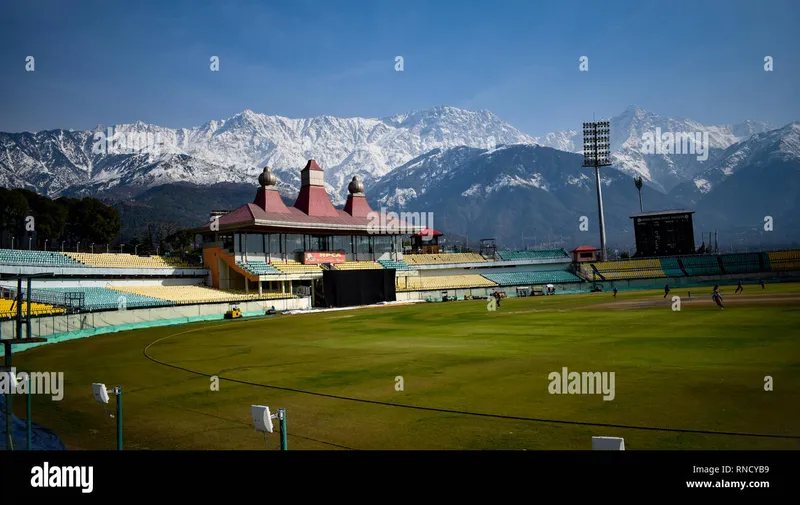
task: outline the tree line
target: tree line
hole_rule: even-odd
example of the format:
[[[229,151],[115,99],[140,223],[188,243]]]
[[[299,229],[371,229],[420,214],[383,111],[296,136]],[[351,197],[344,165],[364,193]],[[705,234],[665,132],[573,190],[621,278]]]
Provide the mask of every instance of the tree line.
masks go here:
[[[54,200],[25,189],[10,189],[0,188],[0,227],[2,231],[2,248],[29,249],[44,249],[47,240],[47,249],[58,250],[64,245],[72,250],[81,245],[86,246],[92,243],[98,244],[111,244],[118,237],[121,227],[119,213],[114,209],[93,198],[82,199],[62,197]]]
[[[121,217],[118,210],[94,198],[75,198],[63,197],[52,199],[29,190],[0,188],[0,248],[45,250],[89,252],[93,248],[94,252],[120,252]],[[154,222],[146,225],[140,235],[127,241],[122,252],[149,255],[173,251],[184,253],[193,246],[194,236],[170,224]]]

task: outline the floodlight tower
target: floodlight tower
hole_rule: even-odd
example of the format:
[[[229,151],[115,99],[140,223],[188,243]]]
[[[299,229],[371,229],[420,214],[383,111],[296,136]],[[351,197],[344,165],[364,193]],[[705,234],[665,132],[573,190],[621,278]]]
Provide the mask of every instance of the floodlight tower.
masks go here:
[[[600,175],[600,168],[612,165],[610,158],[610,123],[607,121],[599,122],[588,122],[583,123],[584,146],[584,158],[583,167],[590,167],[595,169],[598,205],[600,234],[600,250],[601,261],[606,261],[606,237]]]

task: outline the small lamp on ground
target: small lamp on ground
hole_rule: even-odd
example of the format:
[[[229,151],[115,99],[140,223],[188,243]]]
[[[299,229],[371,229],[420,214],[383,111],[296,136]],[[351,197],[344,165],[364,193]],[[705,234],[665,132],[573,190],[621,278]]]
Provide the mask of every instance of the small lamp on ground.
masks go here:
[[[282,451],[288,450],[288,446],[286,426],[286,412],[284,408],[278,409],[277,414],[271,414],[268,406],[256,405],[251,405],[251,412],[256,431],[263,432],[266,443],[266,433],[273,433],[273,427],[272,419],[278,419],[280,422],[280,447]]]
[[[592,436],[592,450],[625,450],[623,438],[614,437]]]
[[[122,388],[118,386],[111,390],[112,394],[116,395],[117,446],[117,450],[122,450]],[[109,400],[109,392],[104,384],[100,383],[93,383],[92,388],[94,397],[97,402],[107,406]],[[106,411],[110,417],[114,418],[114,416]]]

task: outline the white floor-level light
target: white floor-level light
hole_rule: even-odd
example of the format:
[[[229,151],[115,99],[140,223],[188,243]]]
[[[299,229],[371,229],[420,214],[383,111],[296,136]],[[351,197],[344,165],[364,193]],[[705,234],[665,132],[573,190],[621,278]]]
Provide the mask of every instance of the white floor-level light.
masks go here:
[[[592,436],[592,450],[625,450],[624,443],[624,438],[612,437]]]
[[[273,433],[273,426],[272,419],[278,419],[280,422],[280,447],[282,451],[288,450],[286,426],[286,412],[284,408],[278,409],[277,414],[271,414],[268,406],[258,405],[251,405],[251,412],[256,431],[264,433],[265,444],[266,442],[266,433]]]
[[[122,450],[122,388],[118,386],[111,391],[111,393],[116,395],[117,446],[117,450]],[[93,383],[92,386],[93,394],[96,401],[104,405],[108,404],[109,400],[109,392],[104,384],[100,383]],[[112,418],[116,417],[106,411],[107,414]]]

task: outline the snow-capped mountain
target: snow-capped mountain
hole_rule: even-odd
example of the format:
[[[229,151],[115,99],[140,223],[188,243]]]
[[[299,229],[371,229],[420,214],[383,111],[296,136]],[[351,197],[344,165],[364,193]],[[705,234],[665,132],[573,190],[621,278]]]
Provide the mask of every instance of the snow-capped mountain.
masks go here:
[[[744,167],[753,168],[762,167],[777,161],[800,160],[800,122],[795,122],[781,128],[757,134],[745,141],[731,146],[722,153],[718,162],[692,181],[697,189],[703,194],[707,193],[724,180],[737,172]]]
[[[171,129],[139,122],[107,128],[100,125],[89,131],[54,130],[35,133],[0,134],[0,183],[7,187],[24,187],[52,196],[63,194],[94,194],[112,191],[129,195],[162,184],[185,181],[201,184],[221,182],[253,182],[265,164],[271,166],[285,189],[284,194],[290,197],[299,185],[299,171],[309,159],[315,159],[325,170],[327,189],[335,203],[343,204],[347,184],[353,175],[359,175],[366,184],[410,160],[433,149],[460,146],[485,147],[501,143],[533,143],[533,138],[523,134],[488,111],[469,111],[442,106],[381,119],[321,117],[298,119],[263,115],[247,110],[226,120],[212,121],[191,129]]]
[[[463,236],[493,237],[505,244],[522,246],[521,236],[559,236],[571,243],[596,241],[597,209],[594,174],[581,166],[583,156],[536,145],[499,145],[495,150],[460,147],[445,150],[437,149],[415,159],[396,169],[366,190],[367,198],[374,203],[373,208],[400,211],[432,212],[435,218],[432,227]],[[629,215],[639,212],[637,191],[629,176],[611,167],[601,174],[609,241],[632,242],[632,227]],[[646,186],[643,193],[645,201],[660,208],[668,206],[668,197]],[[580,229],[581,216],[589,217],[589,234]]]
[[[672,199],[703,212],[716,215],[719,219],[742,225],[749,223],[754,226],[763,224],[764,216],[794,215],[800,190],[800,122],[794,122],[779,129],[757,134],[745,141],[734,145],[725,150],[716,163],[691,181],[680,184],[669,193]],[[787,226],[787,220],[781,220],[781,226]]]
[[[748,139],[753,135],[771,130],[776,127],[768,123],[749,121],[733,125],[709,126],[690,119],[663,117],[633,105],[620,114],[609,119],[612,155],[615,168],[632,176],[641,175],[648,185],[665,193],[682,182],[693,179],[708,169],[724,150],[734,144]],[[537,144],[582,154],[583,146],[582,130],[570,130],[533,138]],[[669,143],[669,132],[673,142]]]
[[[503,145],[491,150],[460,147],[447,150],[437,149],[406,163],[366,189],[367,197],[377,207],[398,211],[432,212],[435,217],[432,227],[462,236],[494,237],[510,246],[531,245],[522,238],[537,235],[540,242],[547,235],[560,237],[570,244],[589,243],[597,246],[597,209],[594,174],[591,170],[581,168],[582,155],[534,145]],[[779,129],[757,134],[726,149],[700,177],[679,184],[667,195],[647,185],[643,188],[644,211],[684,208],[695,210],[694,225],[696,233],[715,231],[726,234],[728,244],[740,245],[756,242],[763,245],[797,241],[800,223],[800,124],[796,122]],[[607,234],[610,245],[631,246],[633,242],[630,216],[640,212],[638,194],[630,175],[616,166],[601,171]],[[578,226],[581,215],[589,218],[589,233],[582,232]],[[772,217],[773,229],[768,232],[764,229],[766,215]]]

